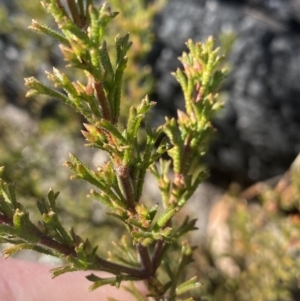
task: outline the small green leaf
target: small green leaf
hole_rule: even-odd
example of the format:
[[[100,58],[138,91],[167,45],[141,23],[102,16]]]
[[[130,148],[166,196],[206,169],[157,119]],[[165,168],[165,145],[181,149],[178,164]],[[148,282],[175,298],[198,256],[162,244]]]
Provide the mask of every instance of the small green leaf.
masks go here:
[[[110,88],[111,84],[114,77],[114,73],[110,58],[108,53],[107,46],[105,41],[103,41],[100,48],[99,53],[100,51],[100,57],[101,65],[102,65],[105,72],[104,79],[103,77],[104,82],[104,86],[107,88]]]
[[[197,281],[197,277],[194,277],[179,285],[176,289],[176,296],[179,296],[185,293],[198,288],[201,286],[201,283]]]
[[[59,192],[54,193],[54,192],[51,188],[48,193],[48,198],[50,205],[53,211],[54,210],[55,212],[56,208],[56,200],[59,194]]]
[[[175,232],[175,236],[179,238],[180,237],[185,234],[191,231],[197,230],[198,229],[195,225],[197,221],[197,219],[188,220],[190,219],[188,218],[190,217],[186,216],[182,224]]]
[[[115,138],[121,143],[124,145],[128,144],[127,143],[126,139],[125,139],[116,127],[115,125],[114,125],[109,121],[105,119],[101,119],[100,121],[96,123],[96,125],[97,127],[106,131]]]
[[[92,189],[89,195],[90,197],[95,199],[99,201],[104,205],[109,208],[112,209],[114,208],[110,199],[104,192],[99,193],[93,190]]]
[[[168,221],[175,215],[178,210],[178,208],[176,207],[170,206],[167,209],[158,220],[153,228],[154,230],[158,232],[159,228],[160,229],[167,224]]]
[[[33,77],[28,77],[30,78],[25,78],[25,85],[31,89],[26,93],[26,97],[30,97],[38,94],[45,95],[58,99],[69,105],[71,105],[71,103],[69,99],[62,93],[55,90],[47,86]]]
[[[147,214],[147,219],[151,220],[152,222],[155,217],[158,209],[158,204],[155,205],[149,210],[148,216]]]
[[[45,213],[48,213],[50,211],[50,207],[49,205],[43,197],[41,200],[37,201],[37,206],[39,210],[42,215]]]
[[[65,45],[69,45],[68,39],[63,36],[63,35],[56,31],[43,24],[40,23],[34,20],[32,20],[32,24],[29,27],[31,30],[46,34],[47,35],[57,40]]]
[[[7,258],[12,255],[22,250],[31,250],[48,255],[59,257],[61,256],[61,254],[54,250],[41,245],[39,245],[36,243],[20,243],[18,244],[5,249],[3,252],[4,254],[4,258]]]
[[[120,287],[121,279],[117,277],[103,278],[97,276],[93,274],[89,274],[91,275],[86,276],[87,279],[95,283],[89,287],[90,291],[92,291],[102,286],[106,285],[110,284],[108,285],[114,286],[118,288]]]
[[[70,264],[71,265],[66,265],[64,266],[51,269],[50,271],[52,274],[52,278],[56,278],[56,277],[69,272],[77,271],[78,269],[73,266]]]

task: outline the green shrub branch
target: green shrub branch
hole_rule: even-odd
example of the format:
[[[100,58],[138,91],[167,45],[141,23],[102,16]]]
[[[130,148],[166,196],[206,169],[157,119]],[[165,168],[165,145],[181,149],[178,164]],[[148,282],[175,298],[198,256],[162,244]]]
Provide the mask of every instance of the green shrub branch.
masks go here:
[[[213,133],[211,118],[221,106],[216,90],[225,74],[218,48],[214,49],[214,39],[210,38],[204,43],[187,42],[189,53],[184,53],[181,59],[183,70],[177,70],[174,75],[181,85],[185,98],[186,112],[178,111],[178,118],[166,119],[165,124],[155,129],[146,126],[146,139],[144,144],[139,141],[138,136],[146,121],[146,116],[155,104],[146,97],[136,106],[130,106],[125,127],[120,121],[123,78],[131,45],[128,34],[116,36],[114,44],[108,46],[105,40],[110,23],[114,23],[117,13],[111,11],[107,4],[98,7],[93,1],[68,0],[65,8],[59,0],[46,0],[41,2],[47,13],[54,17],[58,30],[52,29],[36,21],[32,21],[31,29],[49,36],[57,40],[67,66],[70,70],[81,69],[84,80],[73,82],[64,71],[53,68],[53,72],[46,72],[50,84],[46,84],[33,77],[24,79],[29,90],[26,96],[39,95],[46,95],[60,100],[81,114],[86,120],[82,133],[90,147],[102,150],[109,154],[109,160],[95,171],[72,154],[66,164],[74,173],[71,179],[79,179],[90,183],[94,187],[90,195],[108,208],[110,215],[122,221],[128,231],[128,238],[136,247],[136,253],[133,257],[129,246],[123,242],[114,250],[119,259],[118,252],[124,252],[130,257],[121,263],[108,260],[97,255],[97,246],[93,247],[88,239],[83,239],[76,234],[74,229],[66,230],[57,215],[56,202],[58,194],[50,190],[47,199],[40,200],[37,204],[43,220],[37,225],[32,223],[26,210],[16,199],[13,185],[1,182],[0,207],[0,241],[15,244],[4,251],[6,257],[22,249],[29,249],[67,259],[67,265],[51,270],[54,277],[67,272],[79,270],[100,270],[112,273],[115,277],[103,279],[93,274],[86,277],[93,283],[91,289],[108,284],[119,286],[123,280],[145,281],[149,290],[149,298],[175,300],[200,285],[195,277],[183,282],[181,277],[184,269],[192,260],[193,249],[187,243],[183,243],[179,257],[179,265],[174,269],[165,262],[170,246],[178,244],[181,236],[195,229],[195,220],[185,219],[181,225],[173,226],[172,219],[185,204],[208,173],[201,165],[209,140]],[[141,200],[146,172],[151,172],[156,179],[161,192],[163,211],[158,214],[158,206],[148,208]],[[168,280],[160,278],[159,269],[165,269]],[[172,161],[166,160],[162,157],[167,152]],[[166,135],[167,139],[161,139],[162,134]]]

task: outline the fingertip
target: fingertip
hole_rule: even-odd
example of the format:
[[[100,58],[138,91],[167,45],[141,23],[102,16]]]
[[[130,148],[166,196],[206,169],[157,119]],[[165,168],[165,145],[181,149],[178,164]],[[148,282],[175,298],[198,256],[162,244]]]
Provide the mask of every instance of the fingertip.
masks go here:
[[[80,301],[86,299],[90,301],[108,300],[108,297],[130,301],[135,301],[134,297],[123,289],[117,289],[111,286],[103,286],[92,292],[89,291],[90,282],[85,277],[91,272],[87,271],[72,272],[67,273],[52,279],[50,271],[53,266],[31,262],[21,260],[0,258],[0,300],[31,301],[54,301]],[[140,281],[137,285],[138,288],[145,296],[146,288]],[[96,273],[104,278],[109,274],[102,273]]]

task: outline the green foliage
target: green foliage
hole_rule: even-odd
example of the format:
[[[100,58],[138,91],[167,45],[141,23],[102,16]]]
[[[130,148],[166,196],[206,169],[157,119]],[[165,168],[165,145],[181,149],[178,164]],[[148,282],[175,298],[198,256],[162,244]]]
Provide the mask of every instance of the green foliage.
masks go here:
[[[111,219],[107,218],[95,201],[87,202],[85,192],[90,187],[85,183],[68,183],[68,170],[61,170],[60,166],[70,150],[83,158],[93,158],[93,164],[104,156],[92,149],[81,149],[82,138],[79,134],[82,121],[81,116],[64,104],[46,96],[37,95],[29,98],[25,98],[23,78],[29,75],[45,80],[43,69],[51,70],[53,64],[59,71],[64,62],[60,55],[60,50],[52,36],[39,35],[27,29],[32,19],[42,20],[41,29],[45,27],[52,28],[52,34],[56,34],[58,30],[54,20],[45,11],[38,0],[30,1],[15,1],[15,9],[9,14],[4,4],[0,3],[1,34],[7,35],[9,40],[17,47],[20,63],[14,69],[14,79],[21,84],[13,90],[19,93],[15,103],[23,109],[15,109],[12,113],[9,103],[13,100],[5,98],[0,89],[0,108],[1,115],[0,122],[2,130],[0,137],[0,166],[4,165],[10,167],[5,169],[3,177],[7,182],[15,181],[18,183],[16,187],[20,202],[25,201],[33,219],[38,219],[38,213],[35,209],[35,200],[42,197],[44,193],[50,186],[62,191],[64,196],[63,204],[59,200],[57,205],[67,227],[77,224],[80,234],[90,237],[101,245],[101,250],[105,246],[101,238],[112,224],[116,227],[115,231],[109,231],[113,239],[117,239],[121,231]],[[109,2],[113,9],[121,12],[111,25],[106,28],[105,39],[112,61],[115,61],[114,39],[117,34],[129,32],[134,45],[128,55],[127,67],[123,76],[122,101],[120,123],[125,124],[128,112],[130,106],[139,104],[140,100],[151,91],[153,84],[150,74],[150,68],[146,66],[141,66],[141,61],[150,49],[152,37],[152,19],[154,15],[163,5],[164,1],[156,1],[146,4],[146,1],[123,1],[115,0]],[[67,68],[64,71],[72,82],[85,77],[80,70]],[[144,131],[138,134],[145,140]],[[101,230],[99,235],[99,224],[101,224]],[[62,47],[61,51],[67,51]]]
[[[245,202],[245,194],[228,193],[221,201],[220,214],[227,217],[225,223],[220,224],[217,230],[222,233],[223,247],[219,244],[214,246],[214,236],[212,236],[212,245],[200,251],[197,257],[198,267],[198,272],[204,284],[200,295],[208,300],[216,300],[260,301],[269,300],[275,301],[290,300],[298,300],[293,298],[293,291],[298,291],[300,262],[299,257],[300,246],[299,241],[300,230],[299,215],[299,193],[296,179],[299,179],[299,169],[295,172],[292,172],[290,181],[284,177],[275,188],[259,184],[259,193]]]
[[[17,5],[31,17],[43,19],[44,24],[33,20],[32,29],[49,37],[35,38],[40,60],[50,63],[49,51],[53,39],[57,40],[67,68],[59,66],[46,73],[49,80],[47,84],[33,77],[25,79],[30,90],[27,95],[38,97],[39,101],[32,101],[31,111],[37,113],[45,102],[41,94],[61,101],[83,116],[85,129],[81,131],[89,147],[106,152],[109,156],[105,163],[95,169],[84,162],[83,155],[70,155],[69,161],[65,163],[73,172],[72,179],[87,183],[93,188],[88,195],[107,209],[109,215],[120,223],[111,224],[110,233],[122,224],[127,232],[118,243],[113,243],[106,259],[98,233],[105,231],[104,225],[85,240],[80,232],[80,222],[69,221],[67,213],[79,214],[72,209],[71,197],[64,193],[62,205],[58,203],[58,193],[50,189],[47,198],[38,197],[43,189],[40,178],[51,171],[52,165],[41,149],[45,132],[31,131],[29,140],[38,140],[38,146],[31,146],[24,151],[20,147],[26,138],[10,139],[20,128],[15,120],[9,128],[5,120],[0,120],[2,128],[1,145],[12,145],[13,140],[17,142],[12,151],[1,148],[1,161],[10,166],[17,159],[24,172],[11,173],[12,168],[0,169],[1,178],[16,178],[23,188],[18,199],[15,192],[15,185],[0,181],[0,242],[11,244],[3,253],[6,258],[21,250],[27,249],[65,259],[65,265],[51,270],[54,277],[64,273],[79,270],[106,271],[113,274],[111,278],[101,278],[92,273],[86,277],[92,282],[91,290],[107,284],[119,287],[124,280],[145,281],[149,291],[148,300],[198,300],[279,301],[292,299],[292,290],[299,284],[299,171],[291,174],[291,185],[285,190],[265,188],[257,198],[246,203],[243,195],[228,195],[222,200],[227,221],[220,226],[228,232],[226,248],[216,250],[213,245],[197,250],[185,241],[186,234],[195,229],[195,221],[187,217],[177,225],[172,219],[181,209],[208,173],[201,163],[213,131],[210,119],[221,106],[216,91],[225,74],[222,65],[223,60],[210,37],[204,44],[187,41],[188,52],[180,58],[183,68],[174,74],[184,92],[186,112],[178,111],[178,118],[168,119],[161,127],[153,129],[145,125],[154,103],[145,96],[152,87],[148,68],[140,68],[139,63],[151,45],[150,23],[154,13],[163,5],[163,0],[148,6],[142,1],[111,0],[112,7],[122,13],[117,17],[105,4],[99,8],[90,1],[68,1],[66,10],[58,0],[42,1],[47,14],[32,1],[18,1]],[[1,32],[12,35],[18,45],[26,50],[33,36],[26,37],[24,28],[28,21],[17,15],[10,17],[4,7],[0,8]],[[162,206],[145,204],[143,197],[145,175],[150,172],[154,177],[161,193]],[[61,109],[61,121],[67,118],[70,123],[53,123],[50,127],[67,139],[63,126],[67,124],[75,134],[78,130],[78,118],[67,109]],[[76,206],[84,213],[88,212],[86,199],[81,201],[82,186],[72,185],[73,195],[77,196]],[[27,70],[35,75],[36,51],[30,51],[23,56]],[[28,199],[38,199],[39,223],[35,222]],[[126,289],[140,301],[145,299],[131,283]],[[223,40],[223,52],[227,52],[233,38]],[[55,176],[62,188],[65,184],[54,167]],[[81,141],[74,137],[73,149]],[[43,159],[36,162],[32,155]],[[171,160],[163,159],[166,152]],[[76,223],[76,229],[68,227]],[[90,228],[92,223],[85,218]],[[22,205],[26,199],[26,208]],[[196,258],[196,263],[189,265]],[[56,22],[50,20],[52,15]]]
[[[82,133],[88,142],[88,146],[107,152],[109,159],[102,166],[95,170],[71,153],[70,160],[66,164],[74,173],[72,180],[80,179],[92,185],[93,189],[90,195],[107,207],[110,215],[121,221],[128,231],[127,238],[137,249],[129,249],[129,244],[123,241],[111,258],[117,258],[114,262],[102,257],[88,239],[82,239],[73,228],[68,232],[58,217],[56,201],[58,194],[50,189],[47,198],[36,203],[43,220],[36,225],[32,222],[26,209],[17,201],[13,186],[2,181],[0,189],[0,241],[14,243],[3,252],[8,256],[22,249],[30,249],[66,259],[66,265],[52,270],[54,277],[70,271],[89,270],[110,272],[114,277],[102,279],[92,274],[86,277],[92,282],[91,290],[107,284],[119,287],[124,280],[145,281],[149,291],[149,297],[153,300],[194,300],[187,294],[201,285],[194,276],[188,280],[181,278],[187,265],[193,261],[192,256],[195,249],[180,239],[184,234],[195,229],[195,220],[185,219],[181,225],[173,225],[172,220],[194,192],[199,184],[206,176],[206,171],[200,166],[213,130],[210,120],[214,113],[221,107],[216,91],[225,72],[222,68],[222,59],[219,55],[219,49],[214,49],[213,39],[209,38],[204,44],[187,41],[189,53],[182,56],[183,71],[177,69],[175,76],[181,84],[185,96],[186,112],[179,111],[177,119],[167,119],[164,125],[154,129],[146,126],[146,143],[138,138],[147,114],[155,104],[146,97],[136,106],[131,106],[125,124],[120,119],[123,79],[128,61],[127,54],[132,44],[128,34],[117,35],[113,43],[106,41],[109,23],[113,23],[117,13],[111,11],[106,3],[99,7],[91,1],[69,0],[66,7],[58,0],[44,0],[42,4],[47,13],[54,17],[57,27],[53,29],[36,21],[32,22],[31,29],[57,39],[67,68],[80,74],[75,82],[68,70],[62,71],[57,68],[46,72],[50,85],[33,77],[26,78],[25,83],[29,90],[26,96],[45,95],[58,99],[82,115],[85,120],[85,129]],[[148,208],[141,199],[145,177],[148,171],[152,172],[162,192],[163,208],[161,213],[156,206]],[[168,253],[180,246],[177,265],[170,264]],[[161,157],[167,152],[172,160],[172,164]],[[120,264],[120,251],[127,255]],[[160,139],[163,132],[169,139]]]
[[[141,66],[141,62],[145,58],[146,54],[150,51],[153,39],[152,29],[153,19],[154,15],[165,5],[166,0],[147,1],[135,0],[130,1],[118,0],[113,0],[109,2],[112,8],[120,13],[117,18],[114,19],[114,24],[108,28],[108,36],[114,37],[120,33],[125,33],[129,32],[132,43],[131,49],[128,53],[128,63],[129,65],[125,72],[123,83],[124,86],[121,110],[120,122],[125,123],[126,121],[127,112],[132,105],[137,105],[142,98],[151,92],[154,84],[151,75],[151,69],[147,66]],[[114,55],[111,51],[110,55]]]
[[[37,96],[39,97],[24,98],[23,77],[34,74],[37,78],[44,78],[40,70],[45,68],[49,70],[54,62],[57,69],[63,64],[62,60],[58,55],[58,48],[53,38],[49,36],[35,34],[27,29],[32,19],[42,19],[44,23],[40,24],[49,28],[49,24],[55,28],[55,23],[42,7],[39,0],[14,2],[15,9],[9,13],[4,3],[0,3],[0,16],[1,24],[0,33],[9,36],[9,40],[18,48],[21,65],[14,66],[14,78],[21,84],[13,90],[19,94],[15,101],[18,105],[26,108],[29,113],[29,118],[33,119],[34,132],[25,131],[21,134],[16,123],[1,116],[1,127],[5,129],[0,136],[0,165],[5,165],[13,167],[5,170],[4,178],[8,181],[18,180],[17,188],[20,195],[32,198],[41,197],[45,181],[49,182],[55,187],[67,187],[64,173],[55,174],[53,169],[47,168],[45,162],[53,162],[48,166],[56,164],[57,159],[42,147],[52,141],[58,130],[61,134],[63,129],[63,136],[69,135],[70,143],[74,144],[71,148],[79,144],[77,134],[80,129],[80,119],[79,115],[71,111],[63,103],[53,102],[53,98]],[[124,120],[123,115],[127,113],[129,105],[137,104],[143,96],[150,92],[153,85],[150,75],[150,70],[147,66],[143,67],[140,64],[141,59],[145,56],[151,45],[151,26],[153,15],[163,6],[164,1],[155,1],[148,4],[144,1],[122,1],[117,0],[109,2],[113,8],[121,12],[113,25],[107,28],[106,39],[108,46],[113,44],[114,37],[119,33],[131,32],[131,38],[134,42],[134,46],[129,54],[128,67],[123,78],[124,82],[122,94],[121,120]],[[0,86],[0,107],[5,106],[12,101],[4,97]],[[83,77],[81,73],[73,69],[68,75],[73,80]],[[73,199],[72,188],[63,194],[69,198]],[[37,154],[34,158],[28,159],[25,154],[33,152]],[[109,48],[110,54],[114,55],[113,51]],[[39,122],[38,129],[35,122]],[[75,152],[82,152],[79,148]],[[53,35],[57,31],[53,30]],[[46,116],[42,115],[46,111]],[[89,157],[91,152],[87,152]],[[44,178],[44,182],[39,179]]]

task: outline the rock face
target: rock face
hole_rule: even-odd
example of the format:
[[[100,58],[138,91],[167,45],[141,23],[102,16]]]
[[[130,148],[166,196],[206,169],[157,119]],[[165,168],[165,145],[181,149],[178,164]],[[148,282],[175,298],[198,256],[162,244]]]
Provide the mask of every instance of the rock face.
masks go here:
[[[247,186],[256,181],[265,179],[284,172],[299,152],[300,148],[300,21],[300,0],[246,0],[242,1],[226,0],[170,0],[164,10],[157,16],[155,24],[156,42],[149,57],[157,83],[155,97],[159,103],[158,108],[159,112],[175,114],[178,107],[182,107],[183,103],[179,86],[169,73],[180,66],[177,58],[185,50],[184,43],[188,38],[203,41],[210,35],[217,37],[221,32],[233,31],[237,36],[228,59],[233,70],[222,88],[226,100],[224,109],[214,121],[218,134],[212,144],[206,161],[210,167],[213,181],[223,184],[233,180]]]

